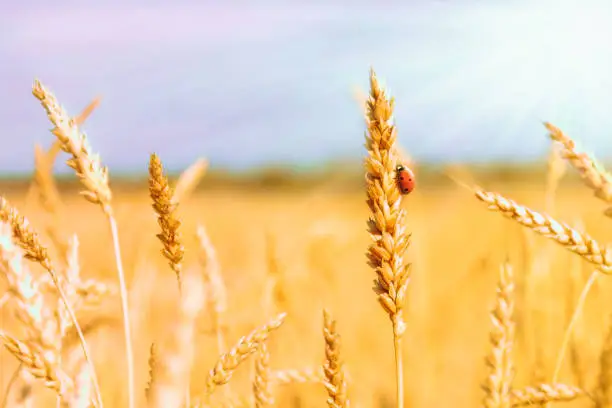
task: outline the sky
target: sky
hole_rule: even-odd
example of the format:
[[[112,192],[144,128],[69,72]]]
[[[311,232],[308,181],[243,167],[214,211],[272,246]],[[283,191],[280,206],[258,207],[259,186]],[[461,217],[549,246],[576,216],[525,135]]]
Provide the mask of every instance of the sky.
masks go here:
[[[364,123],[354,90],[367,91],[370,66],[396,101],[395,120],[401,145],[419,162],[500,161],[514,162],[544,158],[550,148],[542,122],[550,120],[600,159],[612,157],[612,12],[612,2],[599,0],[405,0],[221,1],[106,0],[101,2],[27,0],[23,2],[0,0],[0,121],[3,125],[0,172],[28,172],[32,169],[34,143],[49,146],[53,139],[46,115],[30,90],[35,77],[51,90],[71,115],[76,115],[97,95],[103,99],[84,126],[92,146],[112,172],[146,171],[149,154],[156,151],[169,169],[180,170],[201,156],[215,166],[243,171],[265,165],[290,164],[298,168],[314,167],[336,159],[360,159],[364,154]]]

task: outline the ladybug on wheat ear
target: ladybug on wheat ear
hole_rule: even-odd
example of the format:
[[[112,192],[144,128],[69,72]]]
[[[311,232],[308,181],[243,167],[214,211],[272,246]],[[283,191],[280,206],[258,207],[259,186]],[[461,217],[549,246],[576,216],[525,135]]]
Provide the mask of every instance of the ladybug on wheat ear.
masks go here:
[[[413,171],[401,164],[396,166],[396,180],[398,188],[402,194],[406,195],[410,193],[414,190],[415,186],[415,177]]]

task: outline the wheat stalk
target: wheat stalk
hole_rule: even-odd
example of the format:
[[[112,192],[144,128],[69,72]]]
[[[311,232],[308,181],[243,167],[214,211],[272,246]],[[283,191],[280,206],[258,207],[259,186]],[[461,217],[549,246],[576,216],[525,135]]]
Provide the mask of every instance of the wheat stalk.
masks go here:
[[[36,345],[39,352],[49,361],[58,361],[61,350],[61,341],[58,337],[58,326],[53,313],[46,303],[36,279],[24,262],[22,251],[13,243],[11,226],[4,222],[0,222],[0,272],[4,277],[7,283],[7,299],[15,301],[15,315],[19,321],[23,323],[27,333],[27,340]],[[7,404],[18,406],[26,405],[32,397],[31,393],[33,377],[25,375],[20,366],[15,372],[8,384],[6,389],[3,407]],[[13,385],[15,385],[18,379],[23,380],[19,392],[12,396],[10,392]],[[8,398],[9,394],[13,399],[9,402]]]
[[[554,142],[558,142],[562,147],[562,155],[579,173],[586,185],[594,191],[595,196],[609,204],[612,204],[612,175],[605,170],[603,166],[587,153],[578,151],[576,143],[558,128],[550,123],[546,122],[544,124],[548,131],[550,137]],[[610,209],[606,211],[606,215],[612,215]]]
[[[512,269],[507,261],[500,267],[500,278],[497,290],[497,303],[491,314],[493,327],[490,333],[490,340],[492,347],[490,354],[486,357],[486,362],[489,372],[484,384],[485,396],[483,403],[484,408],[511,408],[510,392],[514,375],[514,370],[512,358],[512,353],[514,341],[515,325],[513,320],[514,306],[514,286]]]
[[[158,216],[158,221],[161,231],[157,236],[163,245],[162,254],[169,262],[170,267],[175,272],[180,292],[182,289],[182,262],[184,254],[184,248],[182,244],[179,229],[181,224],[176,215],[176,209],[177,205],[173,198],[173,193],[170,187],[160,159],[157,154],[153,153],[150,158],[149,171],[149,190],[153,203],[153,207]]]
[[[157,381],[156,376],[157,371],[156,366],[158,365],[159,357],[159,352],[155,343],[152,343],[150,347],[148,363],[149,369],[149,380],[145,389],[145,395],[148,403],[151,403],[151,391],[153,384]]]
[[[251,355],[256,352],[259,345],[266,341],[270,333],[281,326],[287,314],[283,313],[274,318],[264,325],[255,329],[246,336],[241,338],[235,346],[226,353],[222,354],[214,367],[209,373],[206,380],[205,397],[207,399],[211,396],[216,387],[228,383],[237,367]]]
[[[32,93],[41,103],[51,122],[55,127],[52,132],[60,143],[61,149],[72,156],[66,164],[73,169],[85,188],[81,193],[89,202],[101,205],[105,213],[112,214],[111,202],[112,194],[109,184],[108,169],[101,164],[100,157],[93,153],[86,135],[79,130],[77,122],[69,116],[59,104],[54,95],[45,88],[37,79],[33,86]]]
[[[101,395],[97,378],[91,358],[88,346],[69,300],[63,289],[63,286],[52,264],[46,248],[40,242],[37,234],[30,227],[28,220],[19,214],[15,208],[11,206],[4,197],[0,197],[0,220],[10,225],[12,232],[13,240],[22,248],[24,258],[40,264],[48,273],[53,283],[78,334],[80,342],[85,358],[91,369],[91,375],[94,386],[96,397],[101,407],[102,404]]]
[[[32,93],[41,103],[46,112],[51,123],[55,126],[52,132],[60,143],[60,148],[72,157],[65,163],[76,172],[75,173],[85,188],[81,193],[87,200],[100,206],[107,219],[111,232],[120,290],[128,371],[128,392],[129,408],[135,408],[134,377],[134,360],[132,348],[131,331],[129,319],[128,295],[121,257],[118,229],[111,205],[112,195],[109,183],[108,170],[101,163],[99,156],[93,153],[85,134],[80,131],[77,122],[68,115],[52,93],[47,90],[37,79],[33,86]]]
[[[572,228],[567,224],[559,222],[547,215],[536,212],[496,193],[476,189],[475,194],[477,198],[487,204],[490,210],[496,211],[526,227],[558,243],[570,251],[575,253],[596,266],[598,270],[605,274],[612,274],[612,254],[608,248],[602,246],[586,233],[582,233]]]
[[[331,408],[350,408],[350,403],[347,396],[347,386],[344,373],[343,363],[340,356],[341,338],[336,329],[336,322],[325,309],[323,313],[324,322],[323,327],[323,332],[325,343],[325,360],[323,367],[324,378],[323,383],[328,394],[327,405]]]
[[[22,251],[13,244],[10,225],[3,222],[0,225],[0,271],[8,284],[8,293],[17,305],[16,315],[28,331],[30,339],[38,345],[44,351],[49,351],[47,355],[49,359],[55,359],[59,353],[61,347],[58,343],[57,325],[53,315],[46,307],[45,300],[33,275],[24,263]]]
[[[258,347],[256,354],[255,367],[255,374],[253,384],[253,392],[255,404],[254,404],[256,408],[270,407],[274,405],[274,398],[271,389],[270,369],[269,364],[270,354],[266,342],[262,342]]]
[[[48,151],[45,152],[39,144],[35,144],[35,167],[32,188],[37,188],[39,199],[44,209],[56,219],[61,202],[55,181],[53,175],[53,166],[57,156],[61,149],[59,141],[54,141]],[[99,104],[101,99],[100,97],[96,97],[91,103],[82,110],[80,114],[73,119],[77,125],[81,126]],[[56,227],[60,224],[59,222],[54,226]]]
[[[401,207],[401,196],[395,180],[395,170],[397,163],[396,141],[397,135],[396,128],[392,123],[393,99],[389,100],[379,86],[373,69],[370,75],[370,95],[367,102],[366,122],[367,126],[366,141],[367,156],[365,160],[367,203],[371,212],[368,222],[368,231],[373,241],[367,252],[368,262],[377,275],[374,285],[374,290],[381,305],[391,320],[393,328],[396,367],[397,395],[396,395],[398,407],[402,408],[404,403],[402,354],[401,339],[406,327],[403,314],[407,289],[410,276],[410,264],[405,265],[403,259],[410,242],[404,226],[405,211]]]

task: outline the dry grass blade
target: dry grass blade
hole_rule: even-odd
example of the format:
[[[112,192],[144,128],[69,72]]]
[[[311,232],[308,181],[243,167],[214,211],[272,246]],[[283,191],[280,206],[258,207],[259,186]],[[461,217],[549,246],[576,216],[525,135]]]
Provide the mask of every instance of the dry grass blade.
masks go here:
[[[173,200],[173,193],[170,187],[160,159],[157,154],[152,154],[150,158],[149,169],[149,190],[153,203],[153,207],[158,216],[158,222],[161,229],[161,233],[157,235],[163,246],[162,254],[169,262],[171,269],[175,272],[180,291],[182,287],[182,262],[184,254],[184,248],[182,244],[179,229],[181,224],[175,213],[177,205]]]
[[[336,329],[336,322],[325,309],[323,315],[324,319],[323,332],[325,344],[325,360],[323,367],[324,378],[323,382],[328,394],[327,405],[331,408],[348,408],[350,405],[347,395],[347,384],[345,379],[343,363],[340,356],[341,338]]]
[[[257,352],[257,357],[255,363],[255,377],[253,383],[253,390],[255,405],[256,408],[272,407],[274,403],[274,399],[271,388],[269,361],[270,357],[266,342],[264,342],[259,345]]]
[[[587,234],[579,232],[565,223],[561,223],[546,215],[534,211],[498,194],[481,190],[475,190],[476,197],[487,204],[490,210],[496,211],[526,227],[542,235],[555,241],[567,249],[579,255],[586,260],[596,266],[599,271],[606,274],[612,274],[612,255],[609,249],[602,246]]]
[[[204,158],[200,158],[184,171],[181,174],[174,188],[173,201],[177,203],[185,201],[194,191],[204,176],[208,167],[208,163]]]
[[[405,323],[403,314],[410,275],[410,264],[404,264],[403,257],[410,244],[409,236],[406,232],[404,225],[405,212],[401,207],[401,196],[396,184],[395,171],[397,163],[396,141],[397,137],[396,127],[392,124],[393,99],[389,100],[381,89],[373,71],[370,73],[370,97],[368,98],[366,120],[367,128],[365,145],[368,154],[365,160],[367,203],[371,213],[368,223],[368,231],[373,241],[367,252],[368,262],[377,275],[374,285],[374,290],[378,297],[379,302],[391,320],[393,328],[396,368],[397,392],[397,407],[403,407],[404,396],[403,391],[403,371],[401,345],[401,337],[405,330]]]
[[[557,127],[549,123],[545,122],[544,124],[547,129],[552,140],[559,143],[563,147],[562,154],[565,159],[577,170],[587,186],[594,190],[596,197],[612,205],[612,175],[608,172],[588,154],[583,152],[579,152],[574,141],[565,134]]]
[[[497,290],[497,298],[496,305],[491,314],[493,327],[490,333],[491,351],[486,360],[489,373],[483,385],[485,396],[483,403],[484,408],[511,408],[511,398],[510,394],[514,373],[512,354],[514,340],[515,326],[513,319],[514,307],[514,284],[511,266],[506,262],[500,267],[500,278]]]
[[[534,405],[552,402],[568,402],[573,400],[584,394],[582,390],[576,387],[563,384],[542,384],[534,387],[526,387],[522,389],[516,389],[511,392],[512,407],[516,407]]]

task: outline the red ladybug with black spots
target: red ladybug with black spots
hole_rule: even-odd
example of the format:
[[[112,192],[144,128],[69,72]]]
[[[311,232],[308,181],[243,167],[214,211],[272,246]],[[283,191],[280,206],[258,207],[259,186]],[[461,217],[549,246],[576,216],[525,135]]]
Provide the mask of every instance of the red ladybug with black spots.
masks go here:
[[[401,164],[396,166],[396,180],[399,191],[404,195],[411,193],[415,187],[415,177],[413,171]]]

